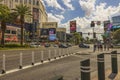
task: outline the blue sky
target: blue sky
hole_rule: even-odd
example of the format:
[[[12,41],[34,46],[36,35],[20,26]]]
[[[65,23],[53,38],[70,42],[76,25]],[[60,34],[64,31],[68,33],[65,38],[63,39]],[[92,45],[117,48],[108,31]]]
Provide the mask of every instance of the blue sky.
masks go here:
[[[47,14],[48,12],[48,17],[49,21],[55,21],[59,23],[59,27],[63,27],[67,28],[68,33],[69,31],[69,21],[74,20],[78,21],[77,22],[77,31],[81,31],[85,30],[86,32],[90,31],[88,32],[92,31],[89,27],[89,25],[92,20],[97,21],[99,20],[102,21],[109,19],[107,18],[114,14],[119,13],[120,13],[120,0],[43,0],[43,2],[46,8]],[[101,29],[102,29],[100,26],[99,32],[100,30]]]

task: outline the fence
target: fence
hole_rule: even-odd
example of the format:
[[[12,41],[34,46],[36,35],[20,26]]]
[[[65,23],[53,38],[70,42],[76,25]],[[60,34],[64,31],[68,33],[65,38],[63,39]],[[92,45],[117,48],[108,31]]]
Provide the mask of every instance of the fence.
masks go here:
[[[76,53],[78,49],[74,49],[71,47],[67,48],[61,48],[49,49],[49,48],[45,50],[40,50],[28,51],[30,50],[21,51],[9,52],[11,51],[7,52],[4,52],[0,54],[0,64],[1,74],[3,74],[7,72],[8,71],[15,69],[22,69],[27,66],[35,66],[36,64],[40,64],[51,61],[65,57],[66,57],[73,54],[75,51]]]
[[[118,58],[117,51],[112,51],[110,54],[110,55],[104,53],[98,54],[96,58],[95,57],[93,61],[92,59],[87,59],[80,62],[80,65],[81,69],[80,67],[81,71],[80,69],[81,75],[81,80],[104,80],[108,79],[113,80],[115,79],[118,73],[118,61],[117,56]],[[112,72],[108,74],[105,73],[107,73],[107,69],[108,69]]]

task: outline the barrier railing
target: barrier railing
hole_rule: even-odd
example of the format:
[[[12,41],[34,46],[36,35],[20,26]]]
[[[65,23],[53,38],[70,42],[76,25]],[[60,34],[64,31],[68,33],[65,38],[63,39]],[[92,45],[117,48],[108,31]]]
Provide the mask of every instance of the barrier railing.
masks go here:
[[[61,59],[59,58],[65,57],[75,52],[74,48],[72,51],[71,49],[73,48],[70,47],[70,48],[61,49],[63,48],[54,49],[49,49],[48,47],[48,50],[37,51],[33,51],[29,52],[29,51],[24,52],[20,51],[22,52],[17,51],[20,53],[10,53],[9,56],[8,54],[4,53],[6,54],[2,53],[3,54],[0,58],[0,62],[2,63],[0,66],[2,67],[0,67],[1,69],[1,74],[3,74],[10,70],[17,69],[23,69],[23,67],[27,66],[31,66],[29,65],[33,66],[37,64],[37,63],[41,63],[41,64],[45,62],[45,61],[49,61],[47,62],[57,59]],[[12,55],[10,55],[10,54],[14,54]]]

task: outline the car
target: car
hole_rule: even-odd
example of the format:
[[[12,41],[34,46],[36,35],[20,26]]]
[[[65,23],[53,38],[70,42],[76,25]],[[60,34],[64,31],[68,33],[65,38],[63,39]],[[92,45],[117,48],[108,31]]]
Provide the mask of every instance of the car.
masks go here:
[[[80,43],[79,46],[81,48],[90,48],[90,46],[86,44],[82,43]]]
[[[59,44],[59,48],[67,48],[69,47],[65,44]]]
[[[73,45],[69,43],[65,44],[69,47],[71,47]]]
[[[46,43],[44,46],[46,47],[50,47],[50,44]]]
[[[36,48],[40,47],[40,44],[34,43],[30,43],[30,47]]]

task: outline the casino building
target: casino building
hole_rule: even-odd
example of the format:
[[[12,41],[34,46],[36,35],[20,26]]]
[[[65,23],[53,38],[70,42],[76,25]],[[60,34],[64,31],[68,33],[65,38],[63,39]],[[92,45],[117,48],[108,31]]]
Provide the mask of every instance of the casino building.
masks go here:
[[[31,39],[32,38],[38,37],[36,38],[40,37],[40,33],[41,23],[43,22],[47,22],[48,20],[48,16],[45,8],[42,2],[40,1],[42,0],[4,0],[1,2],[0,3],[7,5],[10,9],[12,9],[16,7],[16,5],[22,4],[26,5],[30,8],[31,12],[31,15],[32,13],[33,17],[26,16],[25,19],[25,27],[24,25],[25,29],[25,33],[26,31]],[[19,28],[20,26],[21,25],[13,24],[7,24],[8,27],[12,26],[13,27]]]
[[[112,27],[112,31],[114,31],[118,29],[120,29],[120,13],[118,13],[111,16],[111,21],[113,26]]]

